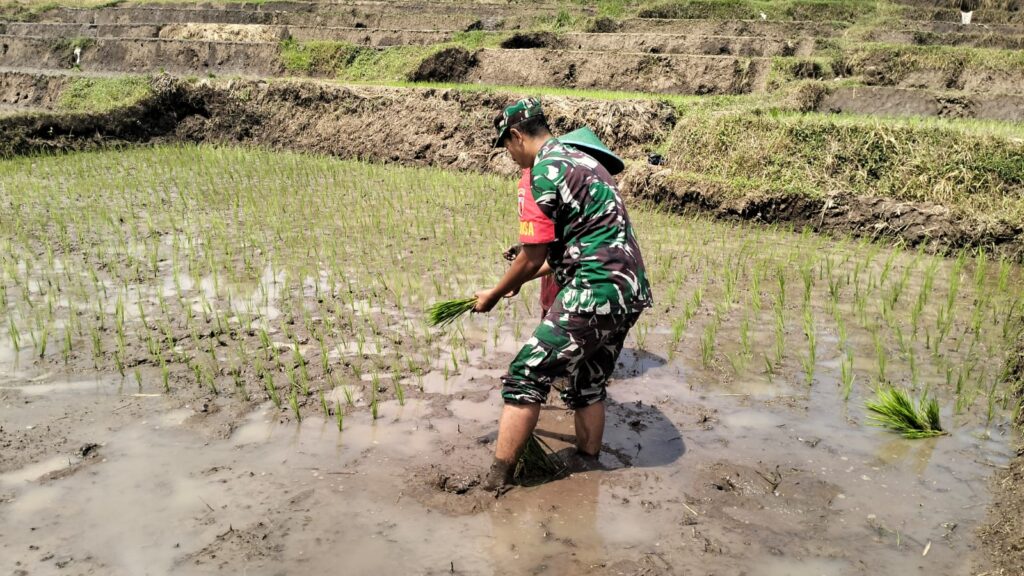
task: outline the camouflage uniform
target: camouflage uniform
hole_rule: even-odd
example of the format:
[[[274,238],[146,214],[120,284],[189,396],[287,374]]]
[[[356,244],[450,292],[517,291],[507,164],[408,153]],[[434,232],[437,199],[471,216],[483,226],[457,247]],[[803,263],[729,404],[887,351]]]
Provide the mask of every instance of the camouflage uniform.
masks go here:
[[[627,334],[643,309],[651,306],[652,299],[642,257],[622,199],[609,172],[591,156],[551,138],[542,147],[534,163],[530,193],[520,199],[520,241],[524,244],[547,244],[549,264],[561,289],[552,308],[510,365],[508,373],[503,378],[503,397],[507,403],[544,403],[555,377],[567,376],[567,385],[561,392],[562,399],[570,409],[581,408],[606,399],[605,389]]]

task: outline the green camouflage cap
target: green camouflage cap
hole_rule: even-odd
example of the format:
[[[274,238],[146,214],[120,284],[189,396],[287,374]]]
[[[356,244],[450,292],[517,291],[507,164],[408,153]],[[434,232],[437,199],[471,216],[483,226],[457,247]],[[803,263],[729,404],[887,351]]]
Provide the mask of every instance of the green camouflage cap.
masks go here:
[[[494,124],[497,134],[493,147],[501,147],[502,141],[510,128],[530,118],[538,116],[543,116],[543,110],[539,99],[531,97],[519,100],[507,107],[495,117]]]

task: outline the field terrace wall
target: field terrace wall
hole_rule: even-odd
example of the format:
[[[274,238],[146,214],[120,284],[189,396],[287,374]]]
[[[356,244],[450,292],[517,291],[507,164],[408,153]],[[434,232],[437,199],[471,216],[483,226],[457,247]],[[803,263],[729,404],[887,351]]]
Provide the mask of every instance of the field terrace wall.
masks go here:
[[[229,80],[191,82],[164,76],[155,80],[156,96],[130,109],[108,114],[23,116],[3,119],[0,129],[4,136],[0,154],[7,156],[44,151],[70,150],[93,147],[99,140],[78,141],[79,134],[98,134],[121,142],[175,141],[246,144],[413,165],[430,165],[450,169],[494,172],[512,175],[517,171],[505,153],[493,148],[493,114],[515,97],[507,94],[453,90],[351,87],[315,82]],[[653,145],[668,136],[677,121],[674,106],[651,100],[598,101],[563,97],[545,97],[545,107],[553,128],[559,133],[588,125],[607,143],[627,157],[643,158]],[[23,101],[45,102],[53,76],[30,73],[7,73],[8,81]],[[137,129],[121,134],[122,124],[113,120],[130,120]],[[148,125],[157,116],[161,121]]]
[[[465,81],[497,85],[546,86],[656,92],[672,94],[739,94],[764,90],[769,66],[768,60],[720,56],[569,51],[535,49],[531,50],[477,50],[467,61],[465,74],[460,77],[426,78],[447,81]],[[51,38],[4,36],[0,38],[0,66],[8,68],[68,70],[74,67],[94,72],[205,74],[260,76],[278,76],[290,73],[281,62],[279,44],[274,42],[234,42],[128,38],[95,38],[79,45]],[[310,69],[304,73],[327,77],[335,76],[335,69]]]
[[[988,120],[1019,122],[1024,118],[1024,94],[973,94],[868,86],[864,87],[824,87],[807,103],[806,110],[814,110],[819,112],[890,116],[930,116],[948,118],[982,118]]]
[[[423,30],[463,30],[476,27],[512,29],[532,25],[537,19],[554,18],[558,10],[540,5],[524,10],[508,5],[474,5],[472,9],[440,3],[390,3],[345,5],[333,4],[283,4],[267,3],[263,4],[227,4],[221,7],[162,4],[151,6],[130,6],[89,9],[57,8],[44,13],[36,20],[47,22],[62,22],[103,25],[120,24],[134,24],[207,23],[416,29]]]

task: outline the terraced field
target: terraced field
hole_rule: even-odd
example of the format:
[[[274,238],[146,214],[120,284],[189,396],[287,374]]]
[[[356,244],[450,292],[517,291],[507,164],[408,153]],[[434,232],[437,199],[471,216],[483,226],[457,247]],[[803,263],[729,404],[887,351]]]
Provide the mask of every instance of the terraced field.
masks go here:
[[[1018,0],[731,0],[215,2],[61,0],[51,4],[0,1],[0,325],[0,572],[23,574],[403,573],[430,574],[854,574],[903,573],[1016,575],[1024,573],[1024,461],[1019,450],[1024,359],[1024,9]],[[657,306],[630,336],[612,387],[603,467],[493,498],[476,488],[494,439],[499,375],[535,323],[535,290],[445,332],[426,326],[422,311],[432,301],[471,294],[503,271],[500,253],[513,241],[515,164],[492,147],[494,113],[523,95],[540,95],[555,134],[587,126],[627,161],[620,179],[652,272]],[[938,403],[946,436],[912,441],[873,426],[864,405],[887,385]],[[561,454],[572,444],[571,418],[554,406],[541,417],[540,434]]]

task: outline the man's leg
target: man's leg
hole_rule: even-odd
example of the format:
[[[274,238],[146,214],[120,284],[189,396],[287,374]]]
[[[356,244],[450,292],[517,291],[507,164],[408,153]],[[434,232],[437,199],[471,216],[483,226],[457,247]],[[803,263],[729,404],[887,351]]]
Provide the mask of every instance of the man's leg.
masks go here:
[[[604,400],[576,410],[574,416],[576,436],[576,447],[578,452],[585,457],[598,457],[602,446],[603,433],[605,424],[605,405]]]
[[[576,446],[578,454],[587,460],[595,460],[599,457],[603,442],[603,435],[605,423],[605,403],[607,383],[613,372],[618,358],[629,330],[635,322],[638,315],[632,314],[625,317],[602,319],[594,323],[598,328],[599,343],[578,366],[576,371],[570,378],[570,385],[562,394],[563,399],[569,407],[575,410],[574,419],[576,434]]]
[[[520,405],[506,404],[503,409],[500,421],[495,453],[495,459],[507,462],[513,462],[519,454],[536,425],[539,417],[540,404],[526,404]]]
[[[540,404],[505,404],[500,420],[494,460],[483,486],[487,490],[496,490],[511,482],[516,461],[538,421],[540,410]]]
[[[499,430],[495,448],[495,458],[483,487],[489,490],[499,490],[511,481],[516,461],[537,423],[541,405],[546,401],[552,379],[566,373],[582,356],[582,351],[573,338],[571,321],[568,316],[549,311],[548,315],[535,330],[533,336],[523,347],[510,364],[508,373],[502,377],[502,396],[505,403],[499,423]]]

